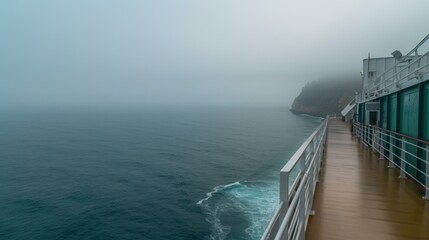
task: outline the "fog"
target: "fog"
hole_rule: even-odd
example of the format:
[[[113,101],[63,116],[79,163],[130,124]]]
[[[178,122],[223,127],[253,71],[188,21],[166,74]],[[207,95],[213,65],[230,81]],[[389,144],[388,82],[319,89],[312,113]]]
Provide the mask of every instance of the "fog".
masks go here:
[[[301,1],[297,0],[279,1],[230,0],[200,1],[181,0],[177,1],[120,1],[114,0],[82,1],[28,1],[6,0],[0,2],[0,92],[1,96],[0,107],[71,106],[279,106],[288,107],[306,83],[328,76],[361,72],[362,59],[370,52],[372,57],[389,56],[396,48],[405,53],[412,49],[427,33],[429,1],[425,0],[419,1],[340,1]]]

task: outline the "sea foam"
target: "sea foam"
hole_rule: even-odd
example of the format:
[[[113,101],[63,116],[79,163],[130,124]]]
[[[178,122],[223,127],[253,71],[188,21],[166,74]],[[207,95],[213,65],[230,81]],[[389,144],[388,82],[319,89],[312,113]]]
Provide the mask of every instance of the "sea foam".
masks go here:
[[[202,207],[203,211],[206,216],[206,220],[211,226],[211,234],[206,239],[220,240],[228,238],[239,238],[239,236],[246,236],[247,239],[259,239],[278,205],[278,183],[271,181],[238,181],[233,183],[214,187],[213,191],[206,193],[207,197],[198,201],[198,205]],[[242,219],[243,224],[228,225],[231,215]]]

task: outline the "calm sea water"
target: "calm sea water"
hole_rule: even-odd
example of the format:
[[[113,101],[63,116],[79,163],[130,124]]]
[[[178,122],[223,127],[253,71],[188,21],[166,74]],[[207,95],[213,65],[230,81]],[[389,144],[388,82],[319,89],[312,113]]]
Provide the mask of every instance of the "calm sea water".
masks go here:
[[[297,148],[318,125],[320,121],[309,117],[293,115],[285,109],[265,108],[236,109],[126,110],[60,110],[2,111],[0,115],[0,239],[227,239],[259,239],[276,208],[278,201],[278,174],[280,169]]]

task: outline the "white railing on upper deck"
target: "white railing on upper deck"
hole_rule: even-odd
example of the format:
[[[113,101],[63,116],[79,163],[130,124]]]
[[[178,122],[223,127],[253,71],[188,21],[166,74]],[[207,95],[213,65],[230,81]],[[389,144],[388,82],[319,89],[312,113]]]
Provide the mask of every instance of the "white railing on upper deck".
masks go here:
[[[330,117],[328,116],[321,124],[301,146],[287,163],[281,170],[280,175],[280,203],[278,208],[261,239],[265,240],[270,239],[280,240],[281,239],[304,239],[308,218],[312,211],[313,198],[315,190],[319,177],[319,172],[325,145],[326,141],[327,125]]]
[[[416,182],[424,187],[425,193],[424,199],[429,200],[429,142],[392,131],[380,128],[375,126],[363,125],[357,122],[354,122],[353,129],[354,134],[361,139],[361,142],[380,154],[380,159],[387,159],[389,162],[389,167],[397,167],[400,171],[400,178],[405,178],[410,177]]]
[[[364,89],[362,89],[362,95],[356,98],[357,103],[368,101],[388,94],[400,90],[404,84],[411,80],[416,80],[415,83],[424,80],[428,80],[423,78],[425,74],[429,73],[429,51],[419,56],[419,51],[429,38],[428,34],[417,46],[404,56],[395,65],[379,75]]]

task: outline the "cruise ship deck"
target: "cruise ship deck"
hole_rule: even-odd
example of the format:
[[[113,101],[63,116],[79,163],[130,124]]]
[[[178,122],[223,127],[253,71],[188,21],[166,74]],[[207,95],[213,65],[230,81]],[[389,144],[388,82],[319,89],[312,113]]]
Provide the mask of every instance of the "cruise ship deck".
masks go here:
[[[362,145],[352,134],[348,124],[338,120],[330,120],[328,126],[326,149],[323,159],[313,205],[314,215],[310,216],[307,227],[306,239],[330,240],[339,239],[429,239],[429,201],[422,200],[423,190],[409,179],[399,179],[400,171],[396,168],[388,168],[388,161],[382,160],[368,148]]]

